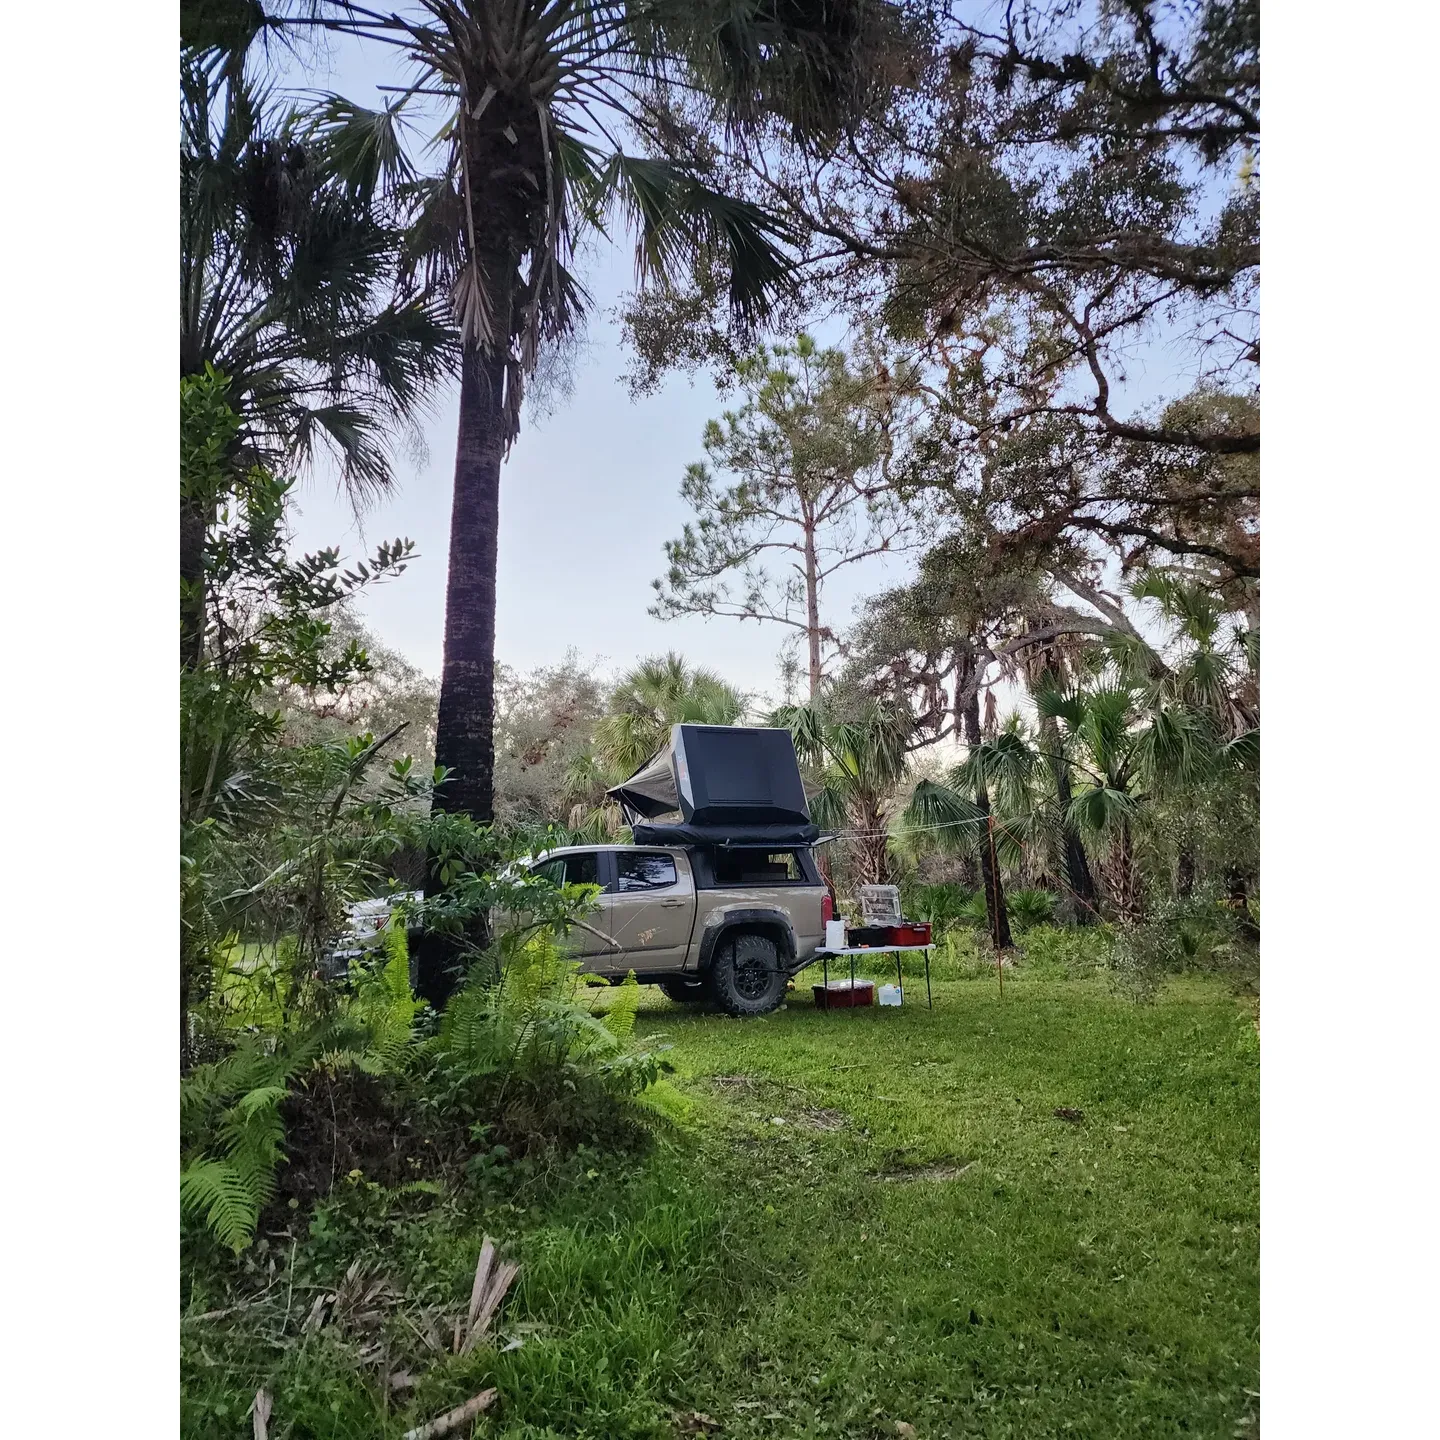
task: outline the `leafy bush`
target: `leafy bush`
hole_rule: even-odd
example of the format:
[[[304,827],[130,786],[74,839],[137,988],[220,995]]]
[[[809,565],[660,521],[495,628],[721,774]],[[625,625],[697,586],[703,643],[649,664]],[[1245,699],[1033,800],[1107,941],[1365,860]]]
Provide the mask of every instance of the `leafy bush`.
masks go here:
[[[958,924],[970,924],[969,909],[977,893],[957,884],[946,883],[916,884],[904,897],[906,914],[930,923],[938,934],[943,934]]]
[[[1242,989],[1253,989],[1258,977],[1258,953],[1254,945],[1246,940],[1239,918],[1226,904],[1200,899],[1163,901],[1140,923],[1117,931],[1111,966],[1118,988],[1141,1000],[1152,998],[1164,974],[1197,971],[1225,974]]]
[[[994,971],[994,954],[973,927],[951,931],[943,936],[933,955],[932,976],[936,979],[971,979],[980,978]]]
[[[285,991],[271,997],[283,1013],[306,1008],[305,991],[324,947],[338,929],[346,900],[376,893],[387,860],[404,844],[431,785],[402,756],[379,783],[370,772],[398,730],[377,739],[367,733],[330,744],[288,744],[273,700],[280,689],[337,690],[367,674],[370,659],[356,642],[336,646],[329,618],[361,589],[403,571],[413,547],[398,538],[346,571],[335,548],[295,558],[285,524],[290,482],[246,462],[226,377],[209,372],[181,380],[181,502],[205,523],[199,573],[182,582],[180,713],[181,1070],[208,1052],[208,1039],[193,1023],[209,999],[210,982],[238,936],[270,943],[289,938],[299,963],[284,965]]]

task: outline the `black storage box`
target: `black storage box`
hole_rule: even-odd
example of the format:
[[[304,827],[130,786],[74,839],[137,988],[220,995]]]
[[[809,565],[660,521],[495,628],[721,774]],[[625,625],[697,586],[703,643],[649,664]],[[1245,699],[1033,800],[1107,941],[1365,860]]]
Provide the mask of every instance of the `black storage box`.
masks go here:
[[[847,933],[847,944],[852,947],[863,946],[879,946],[893,943],[893,927],[886,926],[850,927]]]

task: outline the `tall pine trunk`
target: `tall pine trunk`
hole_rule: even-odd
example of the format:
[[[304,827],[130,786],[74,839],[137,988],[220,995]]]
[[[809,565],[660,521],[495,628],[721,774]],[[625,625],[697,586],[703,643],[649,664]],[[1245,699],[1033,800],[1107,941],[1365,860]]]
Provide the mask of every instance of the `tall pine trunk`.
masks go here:
[[[997,951],[1003,951],[1013,947],[993,834],[993,822],[987,788],[978,775],[975,782],[975,802],[983,818],[979,838],[980,869],[985,895],[989,933]],[[982,741],[978,690],[968,700],[964,709],[964,725],[966,741],[973,751]]]
[[[821,634],[818,598],[818,564],[815,545],[815,522],[807,509],[804,522],[804,546],[806,605],[806,629],[808,646],[809,686],[809,703],[814,704],[818,696],[822,678],[821,655]]]

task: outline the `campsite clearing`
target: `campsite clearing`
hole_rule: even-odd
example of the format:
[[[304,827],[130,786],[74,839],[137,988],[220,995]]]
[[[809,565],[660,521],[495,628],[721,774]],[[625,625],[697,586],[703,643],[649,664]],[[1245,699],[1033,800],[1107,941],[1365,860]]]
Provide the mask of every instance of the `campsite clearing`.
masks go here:
[[[493,1384],[501,1397],[475,1434],[514,1437],[880,1437],[1026,1437],[1243,1436],[1258,1432],[1258,1043],[1252,1009],[1214,980],[1176,979],[1147,1007],[1114,997],[1104,980],[1046,981],[1007,975],[1003,1001],[993,979],[937,981],[934,1008],[815,1011],[804,981],[775,1015],[740,1021],[644,995],[637,1028],[670,1048],[676,1071],[661,1099],[684,1112],[642,1157],[583,1155],[552,1183],[494,1189],[484,1208],[416,1197],[398,1203],[359,1181],[344,1186],[285,1260],[293,1267],[295,1315],[360,1256],[389,1277],[396,1322],[465,1300],[483,1232],[498,1236],[524,1267],[498,1323],[497,1350],[424,1362],[411,1413],[436,1414]],[[330,1327],[290,1339],[278,1355],[262,1310],[183,1326],[186,1435],[227,1436],[262,1382],[297,1435],[397,1436],[404,1427]],[[282,1269],[270,1278],[267,1304],[278,1313],[290,1279]]]

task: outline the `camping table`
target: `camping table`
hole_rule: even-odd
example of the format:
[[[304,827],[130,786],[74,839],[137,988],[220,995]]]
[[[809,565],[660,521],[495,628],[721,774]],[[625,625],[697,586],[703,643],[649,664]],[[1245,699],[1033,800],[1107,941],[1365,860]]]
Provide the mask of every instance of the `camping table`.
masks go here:
[[[822,959],[824,980],[828,989],[828,959],[849,956],[852,988],[855,980],[855,956],[895,953],[897,964],[897,977],[903,1005],[903,974],[901,957],[904,953],[923,952],[927,990],[927,1007],[933,1009],[930,973],[930,945],[874,945],[870,946],[830,949],[822,947],[816,951],[816,956]]]

